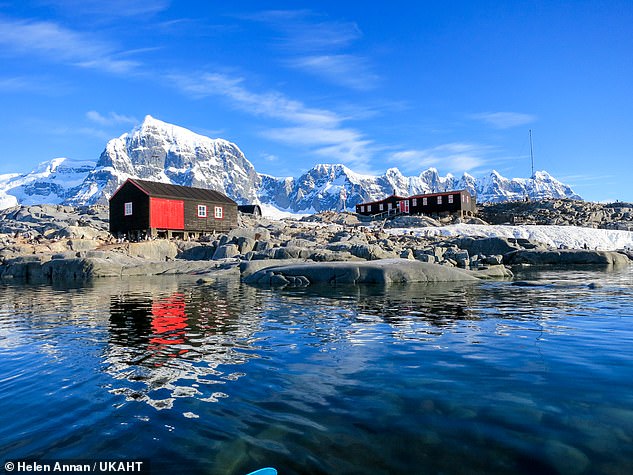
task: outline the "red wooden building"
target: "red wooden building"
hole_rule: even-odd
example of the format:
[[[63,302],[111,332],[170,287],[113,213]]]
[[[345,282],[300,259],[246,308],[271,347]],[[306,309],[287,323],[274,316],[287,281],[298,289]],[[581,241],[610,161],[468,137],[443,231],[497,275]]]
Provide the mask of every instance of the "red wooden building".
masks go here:
[[[162,183],[130,178],[114,193],[109,202],[110,232],[115,236],[136,240],[146,237],[196,237],[206,233],[220,232],[224,233],[237,226],[237,203],[218,191]]]
[[[356,206],[356,213],[367,216],[380,215],[386,216],[396,214],[422,214],[427,215],[458,214],[461,216],[471,216],[475,214],[476,210],[476,204],[475,200],[467,190],[457,190],[437,193],[417,195],[409,197],[402,197],[394,194],[382,200],[358,204]]]

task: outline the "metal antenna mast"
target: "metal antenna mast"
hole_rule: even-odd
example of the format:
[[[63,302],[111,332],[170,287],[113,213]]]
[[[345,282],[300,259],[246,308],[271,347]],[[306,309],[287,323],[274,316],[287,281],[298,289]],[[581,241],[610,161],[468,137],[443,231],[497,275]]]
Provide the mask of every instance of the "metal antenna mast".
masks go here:
[[[533,150],[532,135],[532,131],[533,130],[529,129],[530,150],[531,164],[531,178],[534,179],[534,161]]]

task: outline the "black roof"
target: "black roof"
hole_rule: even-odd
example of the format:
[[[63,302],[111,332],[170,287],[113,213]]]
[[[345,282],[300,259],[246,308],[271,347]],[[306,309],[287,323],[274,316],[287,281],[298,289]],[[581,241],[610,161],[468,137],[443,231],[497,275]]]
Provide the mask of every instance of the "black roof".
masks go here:
[[[166,198],[177,198],[191,200],[217,202],[232,204],[236,204],[236,202],[220,192],[213,190],[176,185],[157,182],[130,178],[128,181],[133,183],[150,196]]]
[[[259,205],[255,204],[253,205],[238,205],[238,211],[249,214],[261,214],[261,208]]]

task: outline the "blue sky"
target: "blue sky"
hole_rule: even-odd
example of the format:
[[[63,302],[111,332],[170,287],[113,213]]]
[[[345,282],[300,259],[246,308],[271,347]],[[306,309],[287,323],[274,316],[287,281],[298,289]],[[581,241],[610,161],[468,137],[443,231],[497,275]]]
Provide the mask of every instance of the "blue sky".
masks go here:
[[[393,165],[412,176],[433,165],[442,173],[481,175],[495,169],[507,177],[530,177],[529,128],[533,131],[536,170],[546,169],[588,200],[633,200],[633,1],[439,1],[361,2],[345,1],[233,2],[157,0],[25,0],[0,3],[0,173],[31,171],[39,162],[62,156],[80,160],[97,160],[108,140],[130,130],[148,114],[206,135],[236,142],[259,171],[279,176],[297,176],[317,163],[342,163],[359,172],[380,174]]]

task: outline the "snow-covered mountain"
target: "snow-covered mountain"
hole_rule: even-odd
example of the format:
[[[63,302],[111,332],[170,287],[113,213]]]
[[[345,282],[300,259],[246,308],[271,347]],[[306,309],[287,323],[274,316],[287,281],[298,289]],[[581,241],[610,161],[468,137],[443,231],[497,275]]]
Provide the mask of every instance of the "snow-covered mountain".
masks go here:
[[[435,168],[430,168],[416,176],[406,177],[396,168],[389,168],[383,176],[359,175],[343,165],[317,165],[297,179],[287,178],[282,180],[271,177],[263,177],[259,196],[261,200],[293,212],[302,213],[334,209],[354,209],[356,204],[381,199],[393,193],[404,196],[462,189],[466,189],[481,202],[496,202],[522,200],[527,196],[531,199],[554,198],[566,198],[581,199],[572,189],[554,178],[545,171],[536,172],[534,178],[522,178],[506,179],[494,170],[487,176],[476,178],[466,172],[459,179],[450,174],[442,177]]]
[[[353,209],[358,203],[380,199],[393,193],[404,196],[457,189],[468,189],[481,202],[493,202],[531,198],[580,198],[573,190],[544,171],[536,172],[534,178],[505,178],[495,171],[484,177],[476,178],[466,173],[458,179],[452,175],[441,176],[436,169],[430,168],[415,176],[405,176],[395,167],[378,176],[358,174],[341,164],[319,164],[298,177],[277,178],[269,175],[259,174],[236,145],[221,139],[212,139],[183,128],[147,116],[141,124],[130,132],[109,141],[97,162],[79,162],[61,158],[42,163],[32,173],[0,175],[0,209],[20,204],[60,203],[78,205],[104,203],[127,178],[131,177],[219,190],[242,204],[249,203],[267,204],[279,209],[297,213],[307,213],[329,210]]]
[[[108,142],[95,167],[88,175],[74,195],[68,199],[68,204],[84,204],[105,203],[125,180],[131,177],[181,185],[214,189],[222,192],[239,202],[252,202],[257,200],[256,191],[261,180],[255,169],[236,145],[222,139],[212,139],[195,133],[187,129],[160,121],[148,115],[140,126],[125,134]]]
[[[57,158],[41,163],[33,171],[27,174],[14,174],[0,175],[0,210],[20,204],[28,205],[45,203],[50,204],[61,204],[72,198],[77,189],[84,181],[86,177],[95,167],[95,161],[77,161],[64,158]]]

